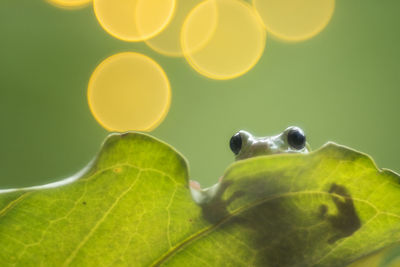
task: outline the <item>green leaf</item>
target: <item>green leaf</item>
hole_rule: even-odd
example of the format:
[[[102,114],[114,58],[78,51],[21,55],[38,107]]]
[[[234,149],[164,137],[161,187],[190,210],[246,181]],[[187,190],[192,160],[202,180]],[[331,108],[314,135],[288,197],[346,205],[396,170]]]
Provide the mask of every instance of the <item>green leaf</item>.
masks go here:
[[[237,162],[231,165],[226,172],[214,199],[199,206],[192,199],[188,184],[188,169],[185,159],[170,146],[147,135],[136,133],[122,134],[114,134],[107,138],[99,155],[83,172],[62,182],[45,186],[18,190],[4,190],[0,196],[0,261],[2,265],[91,266],[125,265],[130,266],[166,265],[175,266],[342,266],[360,257],[400,240],[400,177],[389,170],[378,170],[369,157],[353,150],[331,143],[310,154],[284,154],[254,158]]]

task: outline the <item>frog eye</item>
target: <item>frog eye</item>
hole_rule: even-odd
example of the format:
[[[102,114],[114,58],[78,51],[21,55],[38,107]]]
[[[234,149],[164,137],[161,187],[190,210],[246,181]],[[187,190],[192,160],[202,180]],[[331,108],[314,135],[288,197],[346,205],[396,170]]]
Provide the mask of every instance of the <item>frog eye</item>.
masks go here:
[[[293,148],[297,150],[303,149],[305,147],[306,141],[306,137],[304,133],[300,128],[294,127],[291,129],[290,129],[287,135],[287,140],[289,145]]]
[[[231,137],[230,142],[230,147],[233,153],[236,155],[240,152],[242,145],[242,138],[239,132],[237,133]]]

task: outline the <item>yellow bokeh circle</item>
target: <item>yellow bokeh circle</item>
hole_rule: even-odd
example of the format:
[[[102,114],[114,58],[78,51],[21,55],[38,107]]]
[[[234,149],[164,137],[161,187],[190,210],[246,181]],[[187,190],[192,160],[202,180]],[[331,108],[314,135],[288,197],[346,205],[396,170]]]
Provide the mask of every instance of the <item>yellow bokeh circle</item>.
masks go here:
[[[253,4],[262,19],[267,31],[278,38],[288,41],[300,41],[309,39],[315,36],[325,28],[329,22],[333,14],[335,6],[335,0],[253,0]]]
[[[207,0],[196,6],[190,13],[186,19],[181,32],[181,43],[185,58],[193,68],[203,75],[215,79],[231,79],[242,75],[251,69],[257,63],[264,51],[266,38],[266,33],[261,21],[250,5],[240,0]]]
[[[61,8],[70,9],[81,8],[87,6],[93,0],[45,0],[49,3],[57,7]]]
[[[157,127],[165,117],[169,110],[171,94],[170,85],[169,81],[163,69],[152,59],[142,54],[131,52],[125,52],[111,56],[100,63],[94,71],[90,79],[87,93],[89,106],[93,115],[100,124],[109,131],[116,131],[120,132],[132,130],[141,131],[150,131]]]
[[[173,17],[175,6],[175,0],[93,0],[94,10],[95,14],[100,25],[111,35],[121,40],[128,41],[142,41],[150,38],[161,32],[168,24]]]
[[[180,42],[180,33],[185,19],[191,10],[198,4],[204,0],[176,0],[176,7],[174,15],[171,21],[165,29],[161,33],[150,39],[146,40],[146,44],[154,50],[159,53],[167,56],[171,56],[176,57],[183,56],[183,54]]]

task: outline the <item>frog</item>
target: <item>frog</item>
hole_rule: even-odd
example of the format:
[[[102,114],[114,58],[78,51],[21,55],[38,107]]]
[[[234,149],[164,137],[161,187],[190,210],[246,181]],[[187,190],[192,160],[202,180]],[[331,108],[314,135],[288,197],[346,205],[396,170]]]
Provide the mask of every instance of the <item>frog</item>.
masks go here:
[[[259,137],[253,136],[251,133],[244,130],[240,130],[231,137],[229,142],[229,146],[235,157],[235,161],[244,160],[255,157],[286,153],[301,153],[303,154],[308,153],[312,150],[306,140],[306,136],[304,132],[300,127],[295,126],[291,126],[286,128],[283,132],[273,136]],[[208,205],[220,195],[223,190],[221,187],[223,177],[220,177],[217,183],[210,187],[202,189],[198,182],[191,180],[189,183],[190,190],[193,200],[199,205]]]

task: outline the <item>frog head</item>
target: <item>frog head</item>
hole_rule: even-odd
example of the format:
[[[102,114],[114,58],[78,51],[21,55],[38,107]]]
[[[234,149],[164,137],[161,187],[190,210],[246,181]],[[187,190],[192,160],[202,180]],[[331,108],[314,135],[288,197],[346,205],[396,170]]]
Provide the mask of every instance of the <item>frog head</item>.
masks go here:
[[[256,137],[247,131],[241,130],[232,136],[230,140],[230,148],[235,155],[235,159],[239,160],[258,156],[285,153],[308,153],[310,150],[309,146],[306,141],[306,137],[302,129],[298,127],[292,126],[286,129],[281,133],[277,135],[268,137]]]
[[[242,130],[233,135],[230,141],[230,147],[236,158],[238,160],[259,156],[286,153],[307,153],[311,150],[306,141],[306,137],[302,129],[293,126],[288,128],[278,135],[267,137],[256,137],[246,131]],[[190,181],[190,190],[194,201],[206,210],[209,208],[212,210],[216,207],[226,207],[227,203],[220,202],[220,203],[210,208],[209,203],[215,203],[215,201],[223,201],[219,198],[225,189],[221,187],[223,177],[222,176],[215,185],[204,189],[201,188],[199,183],[194,181]],[[219,213],[223,214],[225,213],[221,212]]]

